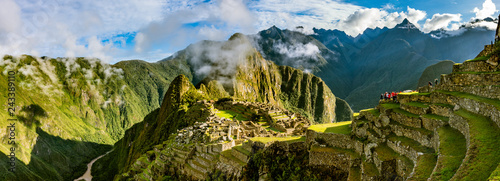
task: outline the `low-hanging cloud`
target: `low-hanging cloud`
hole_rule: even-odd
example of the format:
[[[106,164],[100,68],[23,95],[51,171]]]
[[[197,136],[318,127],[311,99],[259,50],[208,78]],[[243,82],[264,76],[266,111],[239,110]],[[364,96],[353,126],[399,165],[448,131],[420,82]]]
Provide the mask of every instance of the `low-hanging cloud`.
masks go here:
[[[463,19],[461,17],[462,15],[460,14],[434,14],[432,18],[431,19],[427,19],[424,25],[423,30],[424,32],[428,32],[439,29],[449,29],[449,26],[451,22],[459,22]]]
[[[238,66],[244,66],[246,62],[247,56],[251,54],[255,49],[245,36],[240,34],[237,38],[233,38],[228,41],[220,42],[222,41],[204,41],[191,45],[186,49],[185,53],[190,64],[196,76],[201,79],[208,77],[208,78],[219,81],[224,85],[232,85]]]

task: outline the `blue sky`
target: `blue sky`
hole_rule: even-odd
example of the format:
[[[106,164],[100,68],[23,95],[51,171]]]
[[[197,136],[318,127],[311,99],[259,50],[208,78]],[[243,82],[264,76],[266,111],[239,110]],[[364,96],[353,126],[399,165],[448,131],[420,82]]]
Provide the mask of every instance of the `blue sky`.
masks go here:
[[[27,0],[0,0],[0,6],[5,8],[0,13],[0,54],[9,54],[13,55],[28,54],[39,56],[62,57],[82,56],[99,58],[110,63],[131,59],[140,59],[148,61],[156,61],[171,55],[192,43],[202,40],[213,40],[222,41],[238,31],[247,34],[254,34],[273,25],[283,29],[293,29],[297,26],[304,26],[304,33],[311,33],[312,28],[339,29],[354,37],[367,28],[384,27],[392,28],[406,17],[423,31],[427,32],[442,28],[453,32],[461,25],[475,18],[497,17],[499,13],[496,7],[500,4],[500,0],[442,0],[438,1],[424,0],[387,0],[383,1],[363,0],[202,0],[194,1],[172,0],[116,0],[100,1],[96,0],[74,1],[49,0],[45,1]],[[480,26],[493,29],[496,24],[481,24]]]

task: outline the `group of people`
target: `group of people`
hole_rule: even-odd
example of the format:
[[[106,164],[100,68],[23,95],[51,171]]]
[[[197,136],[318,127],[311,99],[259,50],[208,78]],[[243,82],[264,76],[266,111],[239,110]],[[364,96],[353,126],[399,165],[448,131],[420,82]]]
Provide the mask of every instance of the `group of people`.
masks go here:
[[[388,93],[390,92],[384,92],[386,93],[382,93],[380,97],[380,100],[391,100],[397,102],[397,97],[400,92],[394,92]]]

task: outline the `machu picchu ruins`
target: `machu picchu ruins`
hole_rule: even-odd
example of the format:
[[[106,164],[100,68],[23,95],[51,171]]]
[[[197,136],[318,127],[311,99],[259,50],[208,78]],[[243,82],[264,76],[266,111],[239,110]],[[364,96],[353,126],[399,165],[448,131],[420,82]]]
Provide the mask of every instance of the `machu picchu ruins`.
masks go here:
[[[167,173],[179,179],[208,180],[218,178],[226,180],[266,180],[277,177],[276,173],[285,173],[284,168],[275,168],[269,157],[283,157],[289,159],[288,165],[300,165],[297,172],[292,171],[286,173],[301,176],[311,176],[311,180],[486,180],[496,180],[500,171],[500,78],[498,60],[499,44],[485,46],[485,50],[474,59],[453,66],[453,73],[441,76],[439,85],[420,87],[417,92],[400,93],[396,101],[381,101],[377,107],[356,112],[352,121],[311,125],[311,121],[301,115],[271,104],[230,100],[214,101],[198,101],[205,112],[199,114],[198,121],[170,136],[169,140],[157,145],[135,162],[129,171],[125,172],[122,176],[134,175],[135,180],[153,180],[161,173]],[[323,170],[328,175],[314,170]]]

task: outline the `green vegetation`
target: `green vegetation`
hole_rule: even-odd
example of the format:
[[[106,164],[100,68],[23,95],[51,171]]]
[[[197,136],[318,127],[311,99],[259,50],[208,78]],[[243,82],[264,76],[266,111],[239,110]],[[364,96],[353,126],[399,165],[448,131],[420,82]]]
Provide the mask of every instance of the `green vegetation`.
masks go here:
[[[375,148],[375,151],[379,157],[382,161],[386,161],[395,160],[395,159],[403,161],[405,164],[411,167],[413,167],[413,162],[408,158],[399,154],[390,148],[385,144],[381,144]]]
[[[300,142],[305,141],[306,138],[304,136],[302,137],[297,136],[294,136],[290,137],[254,137],[249,140],[251,140],[255,142],[261,142],[265,144],[272,142],[278,141],[281,142],[289,142],[287,143]]]
[[[366,109],[359,111],[362,112],[366,111],[372,114],[376,117],[378,117],[380,115],[380,111],[378,109],[372,108],[370,109]]]
[[[240,145],[238,145],[231,148],[234,149],[235,149],[244,154],[248,156],[252,155],[250,154],[252,153],[242,147],[241,143]]]
[[[465,98],[488,104],[495,106],[499,111],[500,109],[500,100],[496,99],[488,98],[479,96],[472,94],[461,92],[454,92],[442,90],[436,90],[436,92],[437,92],[454,96],[456,97]]]
[[[466,60],[466,62],[471,62],[484,61],[488,60],[490,57],[490,55],[486,56],[477,57],[475,58],[470,60]]]
[[[364,172],[366,175],[372,177],[381,175],[380,174],[380,173],[376,166],[373,162],[369,162],[363,161],[362,165],[363,163]]]
[[[419,180],[427,180],[431,175],[435,166],[436,166],[437,158],[437,156],[433,154],[425,154],[423,155],[418,157],[418,158],[415,169],[414,174],[412,177],[412,179]]]
[[[349,170],[349,175],[347,179],[349,181],[357,181],[361,180],[361,168],[359,167],[351,167]]]
[[[455,177],[460,180],[486,180],[495,169],[500,161],[500,148],[500,141],[500,130],[496,124],[488,118],[481,115],[475,114],[462,109],[459,110],[454,113],[465,118],[469,124],[470,144],[469,149],[465,158]]]
[[[449,121],[449,117],[442,116],[433,114],[427,114],[423,115],[420,116],[431,119],[440,120],[448,122]]]
[[[325,152],[337,154],[343,154],[351,156],[353,159],[356,158],[360,158],[361,156],[355,152],[356,151],[350,149],[346,149],[335,147],[328,147],[316,146],[312,146],[310,152]]]
[[[495,170],[490,176],[488,179],[489,180],[500,180],[500,163],[497,168]]]
[[[310,126],[308,129],[311,130],[318,132],[330,133],[345,134],[350,134],[352,129],[350,127],[350,123],[351,125],[352,121],[345,121],[347,122],[330,123],[322,124],[318,124]]]
[[[452,69],[454,64],[454,62],[449,60],[445,60],[429,66],[423,71],[418,81],[417,87],[420,87],[428,85],[428,81],[432,81],[433,85],[434,83],[435,78],[436,79],[440,80],[442,74],[448,74],[452,73]]]
[[[454,108],[454,106],[449,104],[438,103],[434,103],[434,105],[441,106],[441,107],[452,108],[450,109]]]
[[[421,117],[419,115],[411,113],[400,108],[400,104],[394,103],[386,103],[382,104],[379,104],[383,107],[387,109],[392,109],[394,112],[399,113],[405,115],[409,117],[417,118]]]
[[[400,107],[401,106],[397,103],[384,103],[379,105],[386,109],[395,109]]]
[[[447,180],[451,179],[458,169],[462,163],[462,161],[465,156],[467,148],[466,147],[466,140],[464,136],[458,130],[454,129],[449,126],[445,126],[438,129],[439,137],[439,152],[440,156],[437,161],[436,170],[431,176],[433,180]]]
[[[421,102],[407,102],[409,103],[405,103],[403,104],[407,105],[420,108],[427,108],[430,106],[426,104]]]
[[[243,116],[244,115],[235,112],[231,110],[217,110],[216,115],[220,117],[229,119],[232,120],[236,115],[236,118],[237,120],[246,121],[248,120],[248,118]]]

